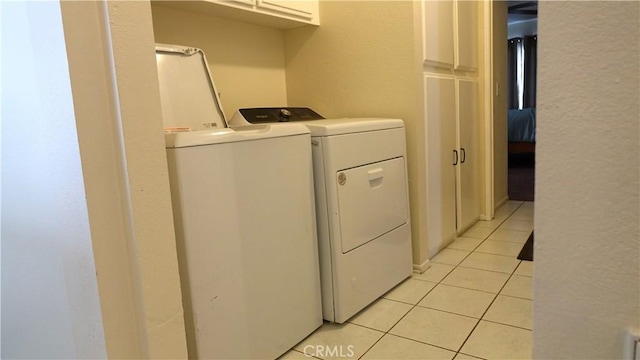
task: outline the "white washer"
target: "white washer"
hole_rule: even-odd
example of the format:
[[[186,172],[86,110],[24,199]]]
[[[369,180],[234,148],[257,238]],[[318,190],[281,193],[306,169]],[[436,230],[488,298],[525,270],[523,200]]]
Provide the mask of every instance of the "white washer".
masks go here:
[[[163,46],[157,52],[163,113],[172,129],[165,134],[181,283],[189,357],[207,359],[276,359],[322,325],[322,313],[311,152],[309,129],[297,123],[284,126],[258,125],[235,130],[226,127],[212,83],[209,77],[193,75],[206,72],[203,53],[197,49]],[[168,79],[189,79],[180,89]],[[182,131],[184,127],[216,127],[195,131]]]
[[[396,119],[363,119],[301,120],[311,131],[313,150],[314,174],[323,304],[323,315],[326,320],[342,323],[412,274],[412,257],[406,161],[405,135],[403,121]],[[271,108],[262,113],[256,109],[246,112],[248,117],[267,121],[282,117],[283,113]],[[314,116],[305,112],[303,108],[285,109],[285,117],[305,118]],[[230,122],[231,127],[250,124],[240,110]]]

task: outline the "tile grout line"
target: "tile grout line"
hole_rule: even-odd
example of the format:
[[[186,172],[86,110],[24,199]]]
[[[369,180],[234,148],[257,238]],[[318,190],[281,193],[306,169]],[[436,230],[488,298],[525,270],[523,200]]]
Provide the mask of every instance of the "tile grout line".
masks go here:
[[[403,339],[412,341],[420,343],[426,345],[430,346],[449,351],[449,352],[456,353],[456,351],[449,348],[444,347],[440,345],[437,345],[433,344],[420,340],[414,339],[401,335],[389,333],[389,335],[398,337]]]
[[[511,273],[505,282],[500,289],[495,295],[492,301],[487,307],[478,321],[456,352],[454,359],[460,354],[462,349],[476,329],[501,292],[509,281],[511,279],[522,262],[521,259],[518,264]],[[525,202],[521,202],[513,211],[512,210],[506,218],[483,239],[481,243],[476,246],[460,263],[454,266],[454,267],[438,284],[448,276],[459,267],[468,268],[461,265],[463,261],[474,252],[494,233],[508,220],[512,217],[511,216],[525,204]],[[477,269],[473,270],[480,270],[489,271],[491,270]],[[464,232],[463,234],[460,236],[464,236]]]
[[[416,304],[412,304],[390,299],[387,299],[382,296],[379,298],[385,298],[383,299],[394,301],[405,304],[410,305],[412,307],[386,331],[384,333],[381,337],[364,352],[358,359],[362,359],[372,348],[388,334],[395,336],[394,334],[390,334],[390,331],[401,321],[416,307],[419,302],[423,299],[441,283],[442,279],[434,285],[424,296],[417,300]],[[413,278],[410,275],[405,281]],[[444,276],[446,277],[451,272],[449,272]],[[423,280],[425,283],[429,281]],[[428,283],[433,283],[432,281]],[[430,343],[426,345],[431,345]],[[417,341],[412,339],[410,340]],[[358,324],[353,324],[356,325]]]
[[[398,336],[394,334],[390,334],[390,331],[401,321],[412,311],[416,308],[418,303],[420,302],[439,285],[442,279],[434,286],[423,296],[414,304],[408,304],[412,306],[406,313],[391,326],[388,330],[384,332],[383,336],[379,339],[357,359],[362,359],[378,342],[388,334],[395,336]],[[451,271],[452,271],[456,268],[454,267]],[[411,277],[407,278],[411,280]],[[409,340],[417,341],[413,339]],[[430,344],[426,345],[434,346]],[[448,276],[449,272],[445,277]],[[401,302],[405,304],[408,303]],[[450,349],[445,349],[450,351]],[[429,282],[432,283],[434,282]],[[387,299],[390,300],[392,299]]]
[[[371,345],[358,359],[361,359],[383,339],[387,335],[395,336],[450,351],[455,353],[453,359],[457,356],[464,345],[475,330],[486,313],[493,304],[500,293],[514,274],[521,262],[514,268],[507,280],[500,289],[486,309],[460,347],[457,351],[431,344],[421,341],[390,333],[390,331],[410,313],[417,307],[434,310],[456,315],[463,316],[474,319],[476,318],[465,315],[419,306],[418,304],[434,290],[439,284],[450,286],[446,284],[442,284],[443,280],[459,267],[467,268],[459,265],[466,259],[483,243],[511,217],[524,203],[523,201],[495,228],[476,246],[456,265],[446,264],[440,264],[445,265],[454,266],[451,270],[444,275],[431,289],[414,304],[404,302],[385,298],[382,296],[378,299],[383,299],[393,301],[404,304],[411,305],[410,309],[386,331],[384,331],[382,336]],[[348,323],[368,329],[382,332],[382,331],[347,321]],[[435,283],[430,281],[418,279],[414,279],[431,283]],[[478,270],[491,271],[482,269],[473,269]],[[498,273],[507,274],[503,272],[495,272]],[[413,279],[411,276],[406,279]],[[471,290],[482,291],[474,289],[467,289]]]
[[[519,264],[518,264],[511,274],[507,279],[507,280],[500,289],[495,295],[494,298],[484,311],[482,315],[478,320],[476,324],[469,333],[456,352],[455,359],[460,352],[471,336],[477,328],[480,323],[497,298],[500,293],[504,288],[513,275],[517,268],[518,268]],[[494,229],[493,230],[482,242],[479,246],[490,237],[493,233],[499,229],[501,225],[510,218],[524,203],[523,201],[519,206],[511,212],[499,226]],[[453,271],[460,265],[456,265],[456,267],[451,271]]]
[[[365,356],[365,354],[369,352],[385,335],[388,335],[398,337],[407,340],[420,343],[426,345],[434,347],[452,352],[456,351],[442,346],[441,345],[437,345],[420,340],[415,339],[405,336],[397,334],[391,333],[390,332],[393,327],[388,331],[384,332],[383,331],[362,325],[351,323],[354,325],[364,328],[377,331],[378,332],[383,332],[383,336],[374,343],[368,350],[363,353],[359,359]]]
[[[435,308],[425,306],[421,305],[415,305],[421,308],[432,310],[434,310],[440,312],[456,315],[472,319],[477,320],[481,319],[479,318],[465,314],[458,313],[451,311],[443,310]]]
[[[464,341],[459,348],[457,353],[461,353],[460,352],[471,336],[477,328],[481,321],[483,321],[484,317],[494,303],[501,292],[506,286],[509,281],[513,276],[517,268],[518,267],[516,267],[507,279],[486,309],[478,321],[476,325],[472,330]]]
[[[501,325],[514,328],[528,331],[532,331],[532,329],[527,328],[519,326],[508,324],[502,323],[494,320],[490,320],[482,319],[482,321],[489,322],[495,324]]]
[[[399,336],[394,334],[390,334],[390,331],[410,313],[414,310],[423,299],[427,296],[449,275],[457,268],[457,265],[444,264],[447,265],[454,266],[451,270],[444,275],[431,289],[414,304],[407,304],[412,307],[386,331],[383,336],[379,339],[360,356],[359,359],[362,359],[382,338],[388,334],[395,336]],[[454,350],[443,348],[447,350],[455,353],[453,357],[454,359],[457,354]],[[442,349],[442,347],[418,341],[418,342],[426,344],[431,346],[435,346]],[[414,341],[418,340],[406,338],[400,335],[399,337]],[[400,302],[404,304],[408,303]],[[426,282],[426,280],[421,280]],[[386,300],[391,300],[390,298]]]
[[[485,310],[474,326],[465,339],[459,347],[457,351],[456,352],[456,356],[455,354],[454,359],[456,358],[464,346],[475,330],[478,326],[482,318],[486,312],[491,306],[497,297],[498,293],[499,295],[499,290],[494,296],[493,300],[490,303]],[[499,226],[495,229],[489,234],[487,236],[482,242],[479,246],[486,241],[488,237],[496,231],[500,226]],[[453,269],[454,270],[460,266],[460,264]],[[508,219],[508,217],[504,220]]]
[[[301,354],[308,358],[313,359],[322,360],[324,359],[320,358],[311,355],[307,355],[307,354],[298,350],[292,348],[288,351],[293,351]],[[286,354],[286,353],[282,355],[277,359],[279,359]]]
[[[468,356],[477,358],[483,360],[488,360],[488,359],[475,355],[465,354],[467,353],[458,352],[457,354],[456,352],[456,357],[459,353],[460,354]]]
[[[439,280],[437,284],[414,305],[407,313],[397,322],[393,325],[389,331],[390,331],[410,312],[413,311],[414,308],[418,306],[418,302],[419,303],[434,289],[439,285],[443,283],[441,282],[446,278],[454,271],[459,267],[461,263],[469,257],[484,241],[500,227],[511,215],[511,214],[504,220],[499,224],[497,228],[491,229],[491,232],[483,238],[481,238],[482,241],[470,251],[469,252],[459,263],[455,265],[449,264],[443,264],[445,265],[449,265],[454,266],[443,278]],[[477,326],[477,325],[481,319],[478,319],[478,323],[474,327],[463,343],[462,345],[464,345],[464,344],[473,331]],[[455,353],[453,357],[455,360],[455,358],[459,353],[459,351],[462,347],[456,351],[454,351]],[[442,310],[432,309],[436,311],[440,311]],[[463,233],[461,236],[465,235]],[[517,210],[519,207],[515,209]],[[497,293],[495,296],[497,297]],[[457,314],[455,315],[459,315],[461,314]],[[449,349],[448,349],[448,350],[452,351]],[[447,284],[442,284],[445,285]],[[471,290],[473,289],[468,289]]]

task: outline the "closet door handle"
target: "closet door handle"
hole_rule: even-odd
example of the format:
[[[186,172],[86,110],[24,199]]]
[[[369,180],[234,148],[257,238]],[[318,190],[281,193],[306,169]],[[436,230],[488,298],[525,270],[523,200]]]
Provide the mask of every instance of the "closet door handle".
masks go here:
[[[454,156],[454,161],[453,165],[456,166],[458,163],[458,152],[457,150],[453,150]]]
[[[461,148],[461,163],[465,163],[466,159],[466,152],[464,148]]]

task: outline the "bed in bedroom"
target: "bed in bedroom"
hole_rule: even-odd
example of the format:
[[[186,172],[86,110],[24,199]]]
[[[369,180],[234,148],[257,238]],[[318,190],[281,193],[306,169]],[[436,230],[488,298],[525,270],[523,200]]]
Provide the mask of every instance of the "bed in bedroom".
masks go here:
[[[526,108],[521,110],[517,109],[512,109],[508,110],[508,153],[535,153],[536,120],[535,113],[535,108]]]

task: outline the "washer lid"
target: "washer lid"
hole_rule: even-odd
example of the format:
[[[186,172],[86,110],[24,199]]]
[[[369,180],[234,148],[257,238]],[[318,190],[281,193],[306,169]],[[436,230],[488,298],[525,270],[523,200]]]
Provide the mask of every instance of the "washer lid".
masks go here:
[[[216,129],[208,129],[196,131],[165,131],[165,144],[166,148],[178,148],[209,145],[237,142],[269,139],[282,137],[304,135],[309,136],[309,131],[304,125],[291,123],[292,124],[280,124],[252,125],[231,129],[232,128]]]
[[[311,136],[327,136],[381,130],[404,127],[403,121],[399,119],[371,118],[344,118],[340,119],[331,119],[308,121],[302,122],[311,130]]]
[[[226,128],[227,124],[222,110],[220,101],[208,68],[206,58],[203,51],[196,48],[174,45],[156,44],[156,58],[164,128],[187,127],[196,130],[211,128]]]

